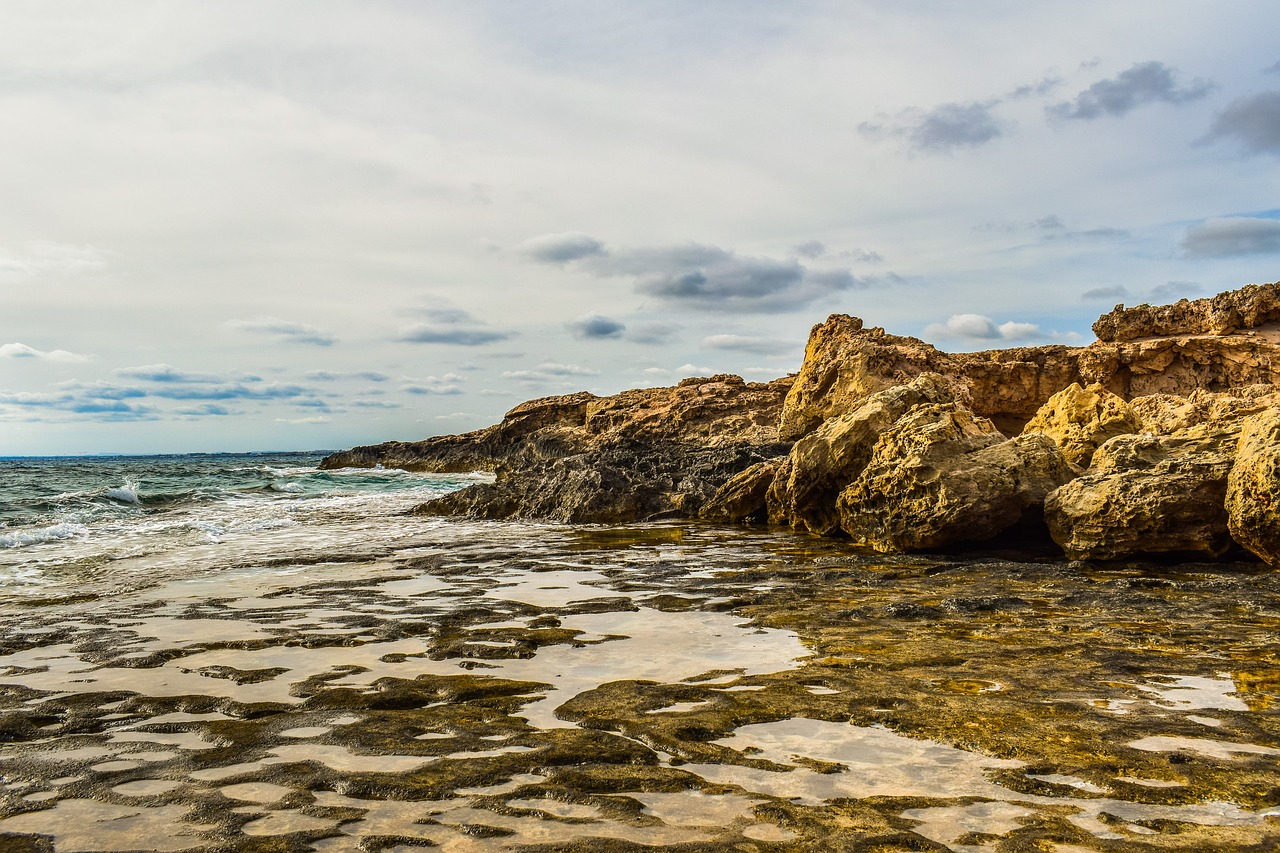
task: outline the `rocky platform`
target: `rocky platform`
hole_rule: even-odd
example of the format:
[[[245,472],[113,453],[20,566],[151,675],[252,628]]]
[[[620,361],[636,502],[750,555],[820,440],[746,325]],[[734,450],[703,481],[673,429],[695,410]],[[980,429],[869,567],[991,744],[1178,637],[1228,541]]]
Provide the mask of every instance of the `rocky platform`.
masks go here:
[[[1084,347],[1048,346],[949,354],[915,338],[895,336],[847,315],[833,315],[812,330],[799,374],[765,384],[725,375],[603,397],[584,393],[525,402],[493,427],[464,435],[356,448],[326,459],[325,467],[384,465],[430,471],[494,470],[497,482],[464,490],[420,507],[418,512],[495,518],[531,517],[573,522],[611,522],[670,517],[766,522],[816,534],[847,537],[860,548],[880,552],[944,550],[976,542],[1053,543],[1070,559],[1114,560],[1138,556],[1211,557],[1252,555],[1280,567],[1280,364],[1280,281],[1162,307],[1114,308],[1093,326],[1099,340]]]

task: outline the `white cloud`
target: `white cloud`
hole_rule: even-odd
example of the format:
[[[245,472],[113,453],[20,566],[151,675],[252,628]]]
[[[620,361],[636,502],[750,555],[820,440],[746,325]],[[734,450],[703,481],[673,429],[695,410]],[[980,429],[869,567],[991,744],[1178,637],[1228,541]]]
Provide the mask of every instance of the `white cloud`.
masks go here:
[[[950,316],[944,323],[936,323],[926,326],[922,333],[925,339],[970,342],[987,342],[1012,344],[1035,341],[1054,341],[1067,342],[1081,339],[1078,334],[1043,330],[1037,323],[1010,321],[999,323],[984,315],[965,313]]]
[[[19,342],[0,345],[0,357],[15,359],[33,359],[61,363],[83,363],[91,361],[93,357],[62,350],[42,351]]]

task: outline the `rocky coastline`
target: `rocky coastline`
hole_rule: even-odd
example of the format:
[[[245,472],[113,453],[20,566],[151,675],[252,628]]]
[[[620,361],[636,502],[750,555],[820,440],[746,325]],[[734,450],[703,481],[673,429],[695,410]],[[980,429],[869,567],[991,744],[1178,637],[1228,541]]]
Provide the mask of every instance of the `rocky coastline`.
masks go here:
[[[799,373],[767,383],[749,383],[730,375],[686,379],[674,387],[632,390],[604,398],[584,392],[529,401],[510,411],[499,424],[467,434],[354,448],[326,458],[325,468],[383,466],[438,472],[493,470],[497,481],[465,489],[416,508],[416,513],[491,518],[535,518],[574,523],[611,523],[668,518],[772,524],[818,535],[847,538],[857,549],[883,553],[941,551],[1000,541],[1057,549],[1072,560],[1253,557],[1280,567],[1280,281],[1166,306],[1117,307],[1093,324],[1098,341],[1083,347],[1052,345],[954,354],[839,314],[812,329]]]

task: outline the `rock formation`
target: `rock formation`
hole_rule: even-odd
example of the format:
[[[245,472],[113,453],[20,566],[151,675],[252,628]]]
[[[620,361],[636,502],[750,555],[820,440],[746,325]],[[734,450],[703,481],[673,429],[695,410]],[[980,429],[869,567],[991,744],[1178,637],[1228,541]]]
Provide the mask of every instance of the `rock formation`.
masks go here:
[[[1272,407],[1244,420],[1233,466],[1228,477],[1226,503],[1228,529],[1236,541],[1273,566],[1280,566],[1280,408]]]
[[[1069,481],[1076,473],[1049,437],[1033,433],[1007,441],[989,421],[956,404],[920,405],[879,436],[869,463],[856,480],[840,493],[837,503],[841,527],[855,543],[880,552],[931,550],[959,543],[988,540],[1018,523],[1028,511],[1038,512],[1048,492]]]
[[[931,550],[990,539],[1014,528],[1049,535],[1072,558],[1105,560],[1164,554],[1217,556],[1242,546],[1280,567],[1280,513],[1273,501],[1280,479],[1280,282],[1165,306],[1118,307],[1094,324],[1099,341],[1083,347],[1045,346],[957,354],[864,325],[859,318],[836,314],[813,328],[798,375],[768,383],[750,384],[733,375],[687,380],[672,388],[633,390],[606,398],[584,393],[530,401],[510,411],[500,424],[465,435],[357,448],[328,458],[325,467],[376,464],[431,471],[494,470],[498,481],[457,492],[420,508],[422,512],[609,522],[674,516],[723,521],[764,521],[815,534],[846,536],[857,546],[879,551]]]

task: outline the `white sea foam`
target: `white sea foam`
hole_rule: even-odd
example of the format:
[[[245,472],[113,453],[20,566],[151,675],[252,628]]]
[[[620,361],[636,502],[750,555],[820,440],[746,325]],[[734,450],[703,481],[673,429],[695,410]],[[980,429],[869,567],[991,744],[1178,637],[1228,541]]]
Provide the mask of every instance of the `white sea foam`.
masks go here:
[[[141,501],[138,492],[138,483],[130,480],[126,480],[122,486],[107,489],[103,494],[108,498],[123,503],[136,505],[140,505]]]
[[[6,533],[0,534],[0,548],[15,548],[70,539],[88,534],[89,529],[85,524],[71,523],[60,523],[46,527],[26,530],[20,529],[12,533]]]

